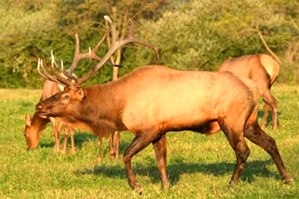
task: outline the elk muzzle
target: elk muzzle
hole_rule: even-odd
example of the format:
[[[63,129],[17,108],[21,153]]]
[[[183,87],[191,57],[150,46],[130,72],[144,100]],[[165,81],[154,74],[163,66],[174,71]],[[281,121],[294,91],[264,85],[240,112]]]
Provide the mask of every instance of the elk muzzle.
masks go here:
[[[37,103],[39,104],[36,104],[35,109],[39,114],[40,117],[43,118],[48,118],[48,116],[50,113],[50,111],[47,111],[43,110],[43,107],[41,103]]]

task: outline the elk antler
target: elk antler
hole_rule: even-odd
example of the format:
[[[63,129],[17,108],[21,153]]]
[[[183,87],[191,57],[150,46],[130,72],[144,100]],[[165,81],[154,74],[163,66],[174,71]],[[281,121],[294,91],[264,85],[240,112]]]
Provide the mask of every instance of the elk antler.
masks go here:
[[[103,37],[98,43],[91,51],[89,48],[89,52],[85,53],[80,53],[80,43],[79,39],[78,34],[75,34],[76,42],[75,52],[74,56],[73,61],[69,69],[65,70],[70,74],[72,74],[77,65],[80,59],[87,58],[101,60],[101,59],[96,53],[96,52],[102,43],[103,43],[107,36],[107,33],[105,32]]]
[[[60,68],[59,66],[56,62],[53,53],[53,51],[51,51],[51,67],[55,74],[56,75],[50,75],[44,68],[43,64],[42,59],[39,58],[38,60],[38,64],[37,69],[40,75],[47,80],[49,80],[65,86],[72,86],[70,79],[65,79],[70,77],[68,75],[63,69],[63,63],[61,60],[61,64]],[[74,79],[72,80],[77,81],[77,77],[73,74],[72,73],[71,79]],[[55,69],[55,67],[61,71],[57,73]],[[42,67],[43,73],[41,70]]]
[[[53,64],[70,79],[68,80],[62,77],[56,72],[54,76],[47,73],[42,64],[42,61],[39,61],[38,66],[38,71],[41,76],[52,81],[58,82],[61,84],[66,85],[75,90],[77,90],[80,86],[83,83],[93,76],[95,72],[99,70],[118,49],[129,43],[137,43],[148,47],[154,49],[159,58],[158,48],[152,45],[135,38],[133,37],[134,31],[134,24],[132,20],[128,21],[131,23],[129,34],[127,38],[123,40],[116,40],[116,31],[112,21],[108,16],[103,16],[110,26],[111,36],[111,45],[106,54],[101,58],[96,55],[96,52],[107,36],[106,32],[103,37],[95,47],[87,53],[79,53],[79,39],[76,33],[76,46],[75,53],[72,65],[69,69],[65,71],[55,63],[54,56],[52,56],[52,68],[54,68]],[[100,61],[93,67],[91,67],[90,71],[84,76],[78,79],[73,76],[72,74],[78,63],[80,59],[84,58],[96,59]],[[42,66],[44,74],[41,73],[40,68]],[[69,80],[75,80],[73,82]]]

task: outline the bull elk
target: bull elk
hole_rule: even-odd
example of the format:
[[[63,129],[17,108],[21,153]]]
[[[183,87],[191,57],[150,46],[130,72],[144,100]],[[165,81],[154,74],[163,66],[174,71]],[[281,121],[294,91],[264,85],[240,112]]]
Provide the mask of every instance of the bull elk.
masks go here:
[[[233,73],[238,77],[244,77],[249,78],[256,82],[261,96],[264,102],[264,111],[261,123],[261,127],[264,128],[267,122],[268,113],[269,109],[269,106],[271,106],[272,112],[272,128],[275,129],[277,128],[277,101],[270,92],[270,88],[275,81],[279,73],[280,66],[272,57],[266,54],[255,54],[253,55],[247,55],[239,57],[227,59],[220,66],[218,71],[229,71]]]
[[[74,135],[74,131],[72,127],[69,125],[62,122],[61,122],[57,125],[54,117],[41,118],[38,113],[36,111],[31,119],[30,115],[26,114],[25,119],[25,124],[24,135],[26,140],[27,148],[28,149],[34,149],[37,147],[41,133],[46,127],[47,123],[51,122],[54,137],[55,141],[55,149],[57,152],[60,151],[59,136],[60,133],[62,128],[64,129],[64,135],[63,148],[62,152],[65,153],[66,151],[67,140],[69,131],[71,134],[71,153],[75,153]],[[52,96],[57,93],[61,92],[63,89],[57,83],[47,80],[46,80],[43,88],[42,95],[40,99],[40,101],[42,101]]]
[[[152,142],[160,174],[162,189],[169,186],[166,168],[166,132],[173,131],[191,130],[205,134],[216,133],[222,129],[236,155],[236,165],[230,183],[237,183],[250,152],[245,141],[245,137],[265,150],[272,158],[283,180],[288,183],[293,180],[286,169],[277,148],[275,140],[269,136],[261,129],[256,120],[257,114],[257,104],[259,97],[259,93],[254,81],[247,79],[242,81],[230,72],[184,71],[180,71],[157,65],[143,66],[116,80],[108,83],[83,88],[79,86],[106,62],[113,53],[127,43],[134,42],[142,43],[138,40],[126,40],[120,41],[114,41],[111,47],[100,62],[88,72],[87,76],[78,79],[74,78],[75,84],[69,81],[61,80],[67,85],[63,91],[37,104],[36,109],[40,116],[57,117],[75,126],[83,127],[95,133],[105,133],[110,134],[116,131],[130,131],[136,136],[124,152],[123,159],[129,185],[138,192],[142,194],[142,187],[136,179],[131,163],[132,158]],[[112,34],[114,28],[112,21],[108,20]],[[59,77],[54,78],[48,72],[49,79],[60,79]],[[40,63],[38,68],[43,67]]]

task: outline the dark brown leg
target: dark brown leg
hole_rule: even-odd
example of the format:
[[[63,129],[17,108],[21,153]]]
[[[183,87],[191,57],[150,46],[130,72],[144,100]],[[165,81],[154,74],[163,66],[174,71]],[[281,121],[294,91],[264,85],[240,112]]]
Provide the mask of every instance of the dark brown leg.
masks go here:
[[[141,133],[141,135],[137,135],[129,146],[124,153],[123,158],[124,163],[128,179],[128,184],[129,182],[130,187],[134,188],[139,194],[142,194],[142,188],[138,181],[136,180],[135,175],[132,169],[131,162],[132,157],[139,152],[149,145],[154,140],[153,138],[148,136],[148,135],[152,133]]]
[[[160,174],[161,184],[162,188],[164,189],[168,187],[169,187],[169,182],[167,177],[166,164],[166,156],[167,152],[166,141],[166,137],[164,133],[160,138],[154,142],[153,143],[156,159],[158,166]]]
[[[264,132],[257,123],[258,122],[255,122],[251,124],[246,124],[245,133],[245,137],[249,139],[250,141],[264,149],[272,158],[282,178],[285,182],[285,183],[289,183],[293,181],[293,180],[289,174],[286,170],[286,169],[279,153],[278,150],[275,140]]]
[[[247,159],[250,153],[250,150],[247,145],[245,141],[245,139],[242,132],[242,128],[239,129],[241,130],[233,130],[228,127],[227,127],[225,123],[220,121],[219,124],[222,130],[226,136],[228,140],[236,155],[236,160],[237,158],[235,169],[231,178],[230,184],[234,183],[238,183],[237,182],[243,170]]]

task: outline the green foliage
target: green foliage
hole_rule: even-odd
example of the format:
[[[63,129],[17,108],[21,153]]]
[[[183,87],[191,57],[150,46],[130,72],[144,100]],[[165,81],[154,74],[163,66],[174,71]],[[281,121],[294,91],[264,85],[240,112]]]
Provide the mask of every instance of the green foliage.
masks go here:
[[[10,0],[0,1],[0,27],[2,31],[0,35],[0,87],[16,88],[18,87],[41,88],[43,80],[37,73],[36,68],[38,57],[42,58],[45,64],[49,62],[51,49],[53,51],[57,60],[63,60],[66,69],[71,63],[73,58],[75,41],[74,37],[75,33],[79,34],[81,41],[81,51],[87,51],[89,47],[93,47],[102,36],[106,29],[103,16],[107,14],[113,18],[119,36],[127,32],[127,24],[129,17],[135,21],[135,36],[159,47],[160,53],[160,58],[156,58],[154,52],[142,46],[133,45],[123,48],[121,60],[121,64],[129,68],[120,69],[120,77],[139,66],[147,64],[163,64],[173,68],[188,70],[216,70],[219,64],[227,58],[256,53],[268,53],[257,32],[260,31],[270,49],[276,53],[283,62],[281,73],[283,74],[279,81],[284,82],[299,82],[299,76],[291,71],[298,71],[299,55],[299,9],[298,0],[247,0],[243,1],[233,0],[229,1],[215,0],[176,1],[172,0],[146,1],[135,0],[129,1],[110,1],[84,0],[76,1],[72,0],[36,1],[25,0],[20,2]],[[112,80],[112,69],[104,66],[99,74],[86,84],[88,85]],[[78,76],[82,76],[90,67],[88,61],[82,61],[75,72]],[[107,47],[105,42],[97,54],[103,55]]]
[[[2,2],[0,9],[0,19],[1,17],[0,29],[6,31],[1,31],[0,36],[1,43],[0,48],[0,87],[24,87],[31,81],[28,78],[29,74],[33,69],[33,64],[36,64],[36,58],[39,52],[44,46],[46,41],[44,39],[55,24],[55,20],[51,16],[56,5],[49,4],[41,5],[35,9],[31,8],[27,8],[24,12],[18,5],[9,2]],[[12,7],[7,8],[8,5]]]
[[[0,117],[0,155],[0,198],[21,199],[54,199],[71,198],[75,199],[114,198],[141,198],[174,199],[207,198],[216,199],[229,198],[250,199],[261,198],[265,199],[282,198],[296,198],[299,193],[299,183],[298,163],[299,141],[298,128],[299,106],[298,102],[299,94],[298,86],[293,86],[278,84],[274,84],[272,90],[273,95],[279,100],[279,129],[274,131],[269,126],[265,130],[268,134],[276,139],[277,146],[287,169],[295,181],[293,185],[284,185],[272,160],[268,154],[247,140],[251,153],[247,161],[239,183],[231,189],[227,188],[235,163],[235,155],[223,133],[206,136],[187,131],[181,132],[168,132],[167,137],[167,167],[168,175],[171,185],[170,189],[165,191],[161,190],[159,174],[152,146],[148,147],[132,158],[132,166],[138,180],[144,188],[144,195],[140,196],[128,186],[123,160],[110,160],[107,142],[105,138],[102,147],[103,158],[102,162],[97,162],[98,146],[96,137],[88,132],[84,131],[75,131],[76,155],[70,155],[70,141],[68,145],[68,151],[65,155],[54,152],[54,140],[50,125],[42,134],[38,148],[32,152],[25,149],[24,128],[25,124],[24,117],[25,113],[33,114],[34,106],[39,99],[42,90],[28,90],[18,89],[12,90],[0,89],[0,114],[4,117]],[[121,132],[121,155],[133,139],[133,134],[129,132]],[[260,107],[262,111],[262,102]]]

